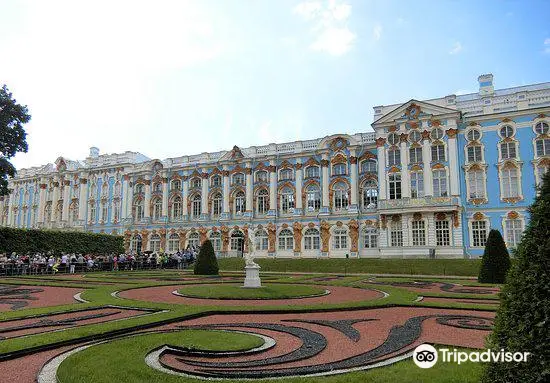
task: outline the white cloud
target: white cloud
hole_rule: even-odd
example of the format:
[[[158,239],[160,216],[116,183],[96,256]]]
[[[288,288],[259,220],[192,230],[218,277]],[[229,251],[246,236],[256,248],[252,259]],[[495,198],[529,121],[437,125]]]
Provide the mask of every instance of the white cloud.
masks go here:
[[[373,34],[374,38],[376,41],[380,40],[382,33],[382,25],[380,24],[376,24],[373,29]]]
[[[546,54],[550,54],[550,38],[546,38],[544,41],[544,53]]]
[[[327,53],[334,56],[339,56],[345,54],[351,49],[356,37],[355,33],[350,30],[346,24],[351,14],[351,5],[342,2],[338,0],[331,0],[327,3],[323,3],[319,1],[306,1],[296,5],[293,9],[293,13],[301,16],[311,24],[311,32],[314,36],[314,40],[310,45],[310,49]]]
[[[455,42],[452,49],[449,52],[449,54],[453,55],[457,54],[461,52],[463,48],[461,43],[459,42]]]

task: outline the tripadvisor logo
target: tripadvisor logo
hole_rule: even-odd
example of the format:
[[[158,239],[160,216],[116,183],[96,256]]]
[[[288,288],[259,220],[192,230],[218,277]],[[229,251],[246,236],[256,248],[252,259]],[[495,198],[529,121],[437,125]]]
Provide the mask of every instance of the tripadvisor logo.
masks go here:
[[[430,368],[434,366],[440,358],[442,362],[448,362],[460,364],[466,362],[527,362],[527,358],[532,353],[526,352],[508,352],[503,349],[494,352],[490,349],[483,351],[473,351],[469,352],[446,349],[444,348],[437,350],[432,346],[428,344],[423,344],[415,348],[413,355],[413,360],[416,365],[421,368]],[[441,358],[437,357],[440,353]]]

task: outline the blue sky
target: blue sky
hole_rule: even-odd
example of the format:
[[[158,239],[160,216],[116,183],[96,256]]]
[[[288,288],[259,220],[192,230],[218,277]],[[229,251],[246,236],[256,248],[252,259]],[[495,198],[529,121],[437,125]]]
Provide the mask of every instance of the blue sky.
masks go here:
[[[28,125],[29,153],[16,155],[15,164],[18,168],[46,164],[61,155],[71,159],[84,159],[90,146],[98,146],[102,153],[139,151],[154,159],[257,145],[314,138],[332,134],[370,131],[374,106],[476,91],[478,74],[494,73],[496,89],[550,81],[550,1],[323,1],[255,0],[145,1],[22,1],[0,0],[0,84],[6,83],[19,101],[28,105],[33,118]]]

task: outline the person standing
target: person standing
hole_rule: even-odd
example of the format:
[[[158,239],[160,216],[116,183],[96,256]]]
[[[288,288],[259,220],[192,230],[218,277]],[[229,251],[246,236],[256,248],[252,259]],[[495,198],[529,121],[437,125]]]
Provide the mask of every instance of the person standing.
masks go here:
[[[70,265],[70,272],[71,274],[75,273],[75,267],[77,262],[77,258],[75,254],[73,253],[71,256],[69,261]]]

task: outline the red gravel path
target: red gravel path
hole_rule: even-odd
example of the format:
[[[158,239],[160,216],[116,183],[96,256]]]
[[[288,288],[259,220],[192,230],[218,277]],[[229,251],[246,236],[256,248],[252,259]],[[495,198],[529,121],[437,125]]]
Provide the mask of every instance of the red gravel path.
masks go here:
[[[432,297],[423,297],[422,302],[426,302],[449,303],[463,303],[489,305],[499,305],[499,300],[483,299],[468,299],[454,298]]]
[[[72,296],[83,291],[82,288],[53,287],[49,286],[20,286],[12,285],[13,288],[30,289],[40,289],[44,291],[30,294],[31,298],[38,298],[24,301],[28,304],[22,309],[38,307],[44,307],[68,304],[73,303],[77,303]],[[0,300],[0,312],[5,311],[10,311],[12,305],[8,303],[2,303]],[[7,300],[18,300],[18,295],[9,295],[0,297]]]
[[[172,294],[173,291],[183,289],[187,286],[196,286],[194,285],[172,285],[170,286],[164,286],[134,289],[126,290],[119,293],[119,297],[130,299],[147,301],[194,305],[210,306],[214,305],[219,306],[257,306],[302,305],[331,304],[349,302],[357,302],[378,299],[384,297],[381,292],[373,290],[348,287],[334,286],[318,286],[331,291],[328,295],[317,297],[292,299],[238,300],[204,299],[183,297]]]

